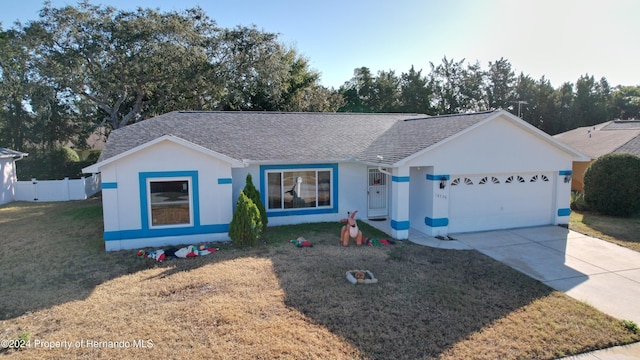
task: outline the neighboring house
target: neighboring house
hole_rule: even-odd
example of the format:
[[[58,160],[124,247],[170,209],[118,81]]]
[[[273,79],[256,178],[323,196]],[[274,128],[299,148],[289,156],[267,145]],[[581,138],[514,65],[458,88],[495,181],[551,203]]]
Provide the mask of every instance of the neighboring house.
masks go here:
[[[0,205],[14,201],[15,184],[17,180],[15,161],[20,160],[28,154],[4,148],[0,148]]]
[[[612,153],[628,153],[640,156],[640,120],[615,120],[592,126],[579,128],[555,135],[554,138],[568,145],[586,155],[589,159],[585,161],[574,161],[573,166],[572,190],[584,191],[584,173],[591,162],[601,156]]]
[[[571,174],[572,161],[588,161],[583,155],[504,110],[460,115],[434,116],[407,114],[225,112],[171,112],[113,131],[97,163],[84,169],[88,173],[102,172],[105,249],[112,250],[228,239],[228,230],[237,198],[249,173],[260,192],[272,225],[340,220],[356,209],[360,219],[385,219],[370,224],[388,230],[393,238],[407,239],[411,230],[433,236],[454,233],[553,224],[568,224],[571,185],[564,180]]]

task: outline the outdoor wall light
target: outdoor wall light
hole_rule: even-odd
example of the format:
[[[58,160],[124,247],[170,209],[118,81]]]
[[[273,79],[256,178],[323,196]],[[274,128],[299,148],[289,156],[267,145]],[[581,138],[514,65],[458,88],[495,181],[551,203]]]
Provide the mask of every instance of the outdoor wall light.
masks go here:
[[[569,183],[571,180],[571,175],[569,174],[567,175],[565,175],[564,179],[564,183]]]
[[[444,177],[441,177],[440,182],[440,189],[444,189],[446,186],[447,181],[446,177],[442,176]]]

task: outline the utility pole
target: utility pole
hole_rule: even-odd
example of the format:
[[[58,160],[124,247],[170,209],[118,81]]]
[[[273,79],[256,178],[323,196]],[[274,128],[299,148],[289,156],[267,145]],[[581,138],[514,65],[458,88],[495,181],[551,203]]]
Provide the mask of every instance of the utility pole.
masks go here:
[[[518,105],[518,117],[521,118],[521,105],[523,104],[527,105],[528,103],[527,101],[519,100],[517,101],[512,101],[513,103],[517,103]]]

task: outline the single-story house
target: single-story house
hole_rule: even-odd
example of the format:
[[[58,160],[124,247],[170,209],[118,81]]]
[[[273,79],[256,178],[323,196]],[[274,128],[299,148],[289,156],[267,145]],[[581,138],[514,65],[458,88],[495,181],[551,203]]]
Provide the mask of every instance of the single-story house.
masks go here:
[[[584,173],[591,162],[601,156],[612,153],[627,153],[640,156],[640,120],[615,120],[602,123],[594,126],[582,127],[555,135],[554,138],[579,151],[589,158],[585,161],[574,161],[572,168],[573,172],[572,185],[573,190],[584,191]]]
[[[14,201],[15,187],[17,180],[15,161],[20,160],[28,154],[0,147],[0,205]]]
[[[431,116],[410,114],[231,112],[171,112],[113,131],[108,139],[99,161],[83,170],[88,173],[102,173],[104,236],[107,250],[113,250],[228,239],[228,229],[239,193],[244,188],[246,175],[250,173],[267,209],[270,225],[277,225],[340,220],[356,209],[361,220],[378,219],[370,223],[381,228],[388,227],[391,237],[407,240],[410,230],[433,236],[485,230],[568,223],[570,195],[569,178],[573,161],[588,161],[585,156],[506,111],[501,110],[457,115]]]

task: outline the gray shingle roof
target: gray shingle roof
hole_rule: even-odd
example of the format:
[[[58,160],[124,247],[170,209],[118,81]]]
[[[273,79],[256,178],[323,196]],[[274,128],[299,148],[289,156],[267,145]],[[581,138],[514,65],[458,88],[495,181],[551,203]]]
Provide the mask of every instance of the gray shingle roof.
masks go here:
[[[595,159],[596,158],[609,153],[629,153],[640,156],[640,121],[610,121],[593,126],[583,127],[568,131],[554,136],[558,140]]]
[[[637,136],[632,139],[623,145],[618,148],[613,152],[617,153],[625,153],[634,154],[632,155],[640,156],[640,136]]]
[[[110,135],[100,159],[105,160],[164,135],[172,135],[241,161],[339,161],[347,159],[376,162],[378,154],[384,157],[383,164],[392,164],[459,132],[491,116],[493,112],[431,117],[425,115],[409,114],[313,113],[243,112],[176,112],[165,114],[113,131]]]

